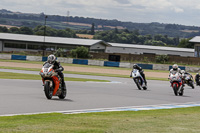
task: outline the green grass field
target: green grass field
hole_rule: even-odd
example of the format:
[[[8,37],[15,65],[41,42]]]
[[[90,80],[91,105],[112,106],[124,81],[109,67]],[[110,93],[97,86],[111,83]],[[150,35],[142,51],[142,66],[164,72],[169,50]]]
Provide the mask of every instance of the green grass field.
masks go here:
[[[129,75],[123,75],[111,74],[99,73],[85,72],[79,72],[69,71],[65,71],[62,73],[69,74],[76,74],[85,75],[98,76],[102,76],[115,77],[126,78],[130,78]],[[38,71],[39,73],[40,69],[34,68],[28,68],[14,67],[6,67],[0,66],[0,69],[8,69],[21,70],[36,71]],[[155,80],[168,81],[168,79],[166,78],[160,78],[150,77],[146,77],[147,80]]]
[[[74,114],[64,114],[56,113],[46,114],[18,116],[8,116],[0,117],[0,133],[8,133],[12,132],[19,133],[164,133],[200,133],[200,107],[192,107],[190,108],[167,109],[161,110],[139,111],[110,112],[98,113]]]
[[[50,113],[50,114],[27,115],[15,116],[0,116],[0,133],[12,133],[10,132],[19,133],[164,133],[200,133],[200,107],[192,107],[190,108],[166,109],[161,110],[139,111],[108,112],[100,113],[71,114]],[[38,75],[25,74],[9,73],[0,72],[0,79],[26,79],[41,80],[41,77]],[[63,64],[66,65],[70,65],[84,67],[96,67],[104,69],[104,68],[117,69],[128,70],[132,70],[127,68],[119,68],[107,67],[93,66],[70,64]],[[39,71],[41,70],[39,69],[19,68],[13,67],[0,67],[1,68],[22,70]],[[65,81],[92,81],[89,79],[66,78],[65,77]],[[73,72],[65,71],[64,73],[80,74],[91,75],[97,75],[92,73],[87,73]],[[9,60],[9,62],[33,63],[42,64],[42,62],[13,61]],[[128,75],[108,75],[111,76],[121,77],[120,76],[128,78]],[[101,76],[109,76],[103,74],[98,74]],[[157,71],[153,70],[153,72],[160,72],[162,71]],[[147,79],[151,79],[151,77],[147,77]],[[95,81],[100,82],[99,79]],[[144,70],[147,71],[152,71],[150,70]]]

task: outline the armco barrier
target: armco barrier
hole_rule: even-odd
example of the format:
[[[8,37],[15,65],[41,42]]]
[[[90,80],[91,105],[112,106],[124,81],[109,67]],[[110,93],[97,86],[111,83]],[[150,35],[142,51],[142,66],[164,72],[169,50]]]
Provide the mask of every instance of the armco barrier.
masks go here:
[[[73,64],[79,64],[88,65],[88,60],[80,59],[73,59]]]
[[[42,57],[38,56],[28,56],[27,55],[26,60],[31,61],[42,61]]]
[[[78,59],[66,58],[58,57],[57,59],[59,62],[72,64],[78,64],[91,65],[102,66],[119,67],[132,68],[132,67],[134,63],[129,63],[121,62],[123,63],[117,62],[104,61],[94,60],[88,60]],[[0,59],[15,60],[21,60],[38,61],[47,61],[47,57],[35,56],[28,56],[16,55],[4,54],[0,54]],[[164,70],[169,71],[172,67],[172,66],[161,64],[137,64],[144,69],[159,70]],[[200,72],[200,68],[196,67],[190,67],[180,66],[178,67],[182,70],[186,70],[188,72],[194,72],[198,73]]]
[[[200,68],[196,67],[187,67],[184,69],[188,72],[194,72],[199,73],[200,72]]]
[[[47,61],[47,57],[42,57],[42,61],[44,62]]]
[[[131,68],[131,63],[123,63],[125,62],[121,63],[120,61],[119,67],[126,68]]]
[[[169,69],[169,65],[159,64],[153,64],[153,70],[163,70],[168,71]]]
[[[12,60],[11,59],[11,55],[7,54],[0,54],[0,59]]]
[[[88,65],[101,66],[105,65],[104,64],[104,61],[94,60],[88,60]]]
[[[178,67],[182,70],[185,70],[185,66],[180,66]],[[172,66],[169,66],[169,70],[172,69]]]
[[[104,61],[104,66],[117,67],[119,67],[119,62],[114,62]]]
[[[143,68],[141,69],[148,69],[153,70],[153,64],[139,64],[137,65]]]
[[[18,55],[12,55],[11,58],[11,60],[26,60],[26,56]]]

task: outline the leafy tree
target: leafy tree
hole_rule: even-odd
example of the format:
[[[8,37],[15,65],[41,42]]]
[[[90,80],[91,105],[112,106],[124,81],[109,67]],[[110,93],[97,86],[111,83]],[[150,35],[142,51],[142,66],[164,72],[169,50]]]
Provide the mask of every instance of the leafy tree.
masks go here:
[[[25,26],[21,27],[20,28],[20,32],[21,34],[25,34],[32,35],[33,33],[32,29],[28,27],[23,27]]]
[[[20,33],[20,29],[16,27],[11,27],[9,30],[10,33],[14,33],[19,34]]]
[[[159,56],[155,56],[157,57],[155,58],[157,63],[166,63],[169,59],[170,58],[166,55],[157,55]]]
[[[7,27],[3,26],[5,27],[0,26],[0,32],[2,32],[7,33],[8,31]]]
[[[194,44],[193,43],[189,43],[189,40],[192,38],[187,38],[189,39],[181,39],[180,43],[179,43],[178,47],[189,48],[194,48]]]
[[[67,55],[67,54],[64,49],[60,48],[56,50],[54,54],[55,56],[60,57],[66,57]]]
[[[83,46],[79,47],[77,47],[77,48],[70,51],[71,56],[75,58],[88,58],[89,56],[89,52],[88,48],[87,48]]]

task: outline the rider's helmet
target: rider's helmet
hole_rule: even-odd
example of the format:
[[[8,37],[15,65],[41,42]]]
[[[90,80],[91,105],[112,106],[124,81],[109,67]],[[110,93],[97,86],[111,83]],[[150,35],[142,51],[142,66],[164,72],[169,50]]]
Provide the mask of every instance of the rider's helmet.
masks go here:
[[[196,73],[196,76],[199,76],[199,73]]]
[[[136,64],[134,64],[133,67],[133,69],[136,69],[138,65]]]
[[[181,73],[184,74],[185,72],[185,70],[181,70]]]
[[[173,70],[176,70],[174,71],[178,70],[178,66],[179,65],[175,64],[172,66]]]
[[[47,61],[48,63],[53,64],[56,60],[56,59],[55,55],[51,54],[50,56],[49,54]]]

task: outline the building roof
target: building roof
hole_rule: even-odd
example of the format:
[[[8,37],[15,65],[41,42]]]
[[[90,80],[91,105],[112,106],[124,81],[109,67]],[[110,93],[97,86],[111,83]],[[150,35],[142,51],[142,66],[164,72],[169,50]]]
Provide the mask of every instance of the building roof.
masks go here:
[[[200,36],[197,36],[193,37],[193,38],[189,40],[189,42],[196,43],[200,43]]]
[[[108,43],[110,44],[114,47],[121,47],[125,48],[123,47],[129,48],[144,49],[156,50],[171,51],[188,52],[194,52],[194,49],[186,48],[169,47],[161,46],[154,46],[144,45],[130,44],[113,43]]]
[[[71,38],[59,37],[55,37],[45,36],[45,43],[62,44],[79,45],[87,46],[91,46],[98,43],[102,43],[108,46],[110,46],[110,44],[108,44],[108,43],[101,40],[87,39]],[[0,40],[18,41],[22,41],[35,42],[44,43],[44,36],[31,35],[17,34],[4,33],[0,33]]]
[[[145,49],[157,50],[170,51],[194,52],[194,49],[184,48],[171,47],[157,46],[142,45],[132,44],[111,43],[107,43],[107,42],[101,40],[87,39],[71,38],[59,37],[55,37],[45,36],[45,43],[54,44],[60,44],[65,45],[67,44],[74,45],[91,46],[96,44],[101,43],[107,46],[119,47],[128,48]],[[33,42],[44,43],[44,36],[31,35],[17,34],[4,33],[0,33],[0,40],[15,41],[22,41]],[[190,40],[190,42],[196,42],[196,41],[200,42],[200,36],[197,36]]]

